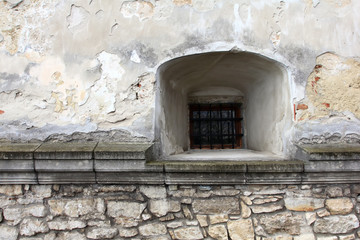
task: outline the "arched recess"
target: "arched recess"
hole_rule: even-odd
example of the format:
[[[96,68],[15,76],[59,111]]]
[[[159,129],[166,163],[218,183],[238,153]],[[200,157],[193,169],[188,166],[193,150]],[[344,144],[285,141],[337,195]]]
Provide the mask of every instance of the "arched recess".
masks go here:
[[[165,156],[180,153],[189,150],[189,131],[188,102],[190,97],[194,95],[205,95],[209,97],[222,96],[240,96],[244,99],[243,110],[245,134],[244,140],[246,148],[259,151],[267,151],[283,156],[284,135],[285,129],[291,122],[291,113],[289,87],[286,69],[280,63],[261,55],[249,52],[228,52],[213,52],[184,56],[166,62],[159,67],[157,73],[157,85],[155,128],[155,136],[160,145],[161,155]]]

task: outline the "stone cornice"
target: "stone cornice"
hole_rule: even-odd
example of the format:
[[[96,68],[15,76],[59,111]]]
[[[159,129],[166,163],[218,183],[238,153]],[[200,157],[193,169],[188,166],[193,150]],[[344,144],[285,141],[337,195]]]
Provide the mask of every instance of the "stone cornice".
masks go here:
[[[328,147],[322,146],[318,148],[314,145],[303,147],[307,155],[307,160],[289,160],[283,159],[266,161],[262,160],[241,161],[203,160],[199,161],[167,160],[156,160],[152,155],[153,144],[149,143],[110,143],[87,142],[83,143],[56,143],[0,144],[0,184],[84,184],[88,183],[111,184],[271,184],[356,183],[360,182],[360,162],[357,157],[358,151],[357,146],[341,147],[344,151],[331,151]],[[322,151],[317,150],[311,151],[309,149],[326,149]],[[312,154],[317,154],[314,158]]]

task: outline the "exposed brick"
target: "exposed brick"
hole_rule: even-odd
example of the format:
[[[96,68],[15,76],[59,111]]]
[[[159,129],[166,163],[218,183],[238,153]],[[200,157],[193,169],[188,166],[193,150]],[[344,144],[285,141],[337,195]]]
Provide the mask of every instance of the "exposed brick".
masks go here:
[[[303,110],[308,109],[308,105],[304,104],[298,104],[297,106],[297,110]]]

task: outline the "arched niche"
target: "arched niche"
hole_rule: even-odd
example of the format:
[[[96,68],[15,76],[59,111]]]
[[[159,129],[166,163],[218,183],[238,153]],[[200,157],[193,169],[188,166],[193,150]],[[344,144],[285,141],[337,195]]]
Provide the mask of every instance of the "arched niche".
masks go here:
[[[243,98],[244,134],[244,145],[247,149],[270,152],[283,156],[284,136],[285,128],[291,124],[291,112],[288,80],[286,71],[282,64],[264,56],[249,52],[208,52],[210,53],[195,54],[177,58],[166,62],[159,67],[157,73],[157,85],[155,131],[155,135],[160,145],[161,155],[165,156],[184,152],[189,150],[189,126],[188,107],[189,99],[194,96],[205,96],[209,98],[236,96]]]

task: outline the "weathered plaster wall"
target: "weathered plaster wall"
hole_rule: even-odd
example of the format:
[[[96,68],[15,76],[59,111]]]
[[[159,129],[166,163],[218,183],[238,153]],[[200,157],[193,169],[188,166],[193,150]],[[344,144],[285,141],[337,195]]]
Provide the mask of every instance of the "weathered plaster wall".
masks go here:
[[[171,59],[191,54],[236,49],[260,54],[283,64],[287,74],[290,88],[289,106],[293,116],[287,116],[292,123],[285,126],[281,139],[284,143],[283,154],[290,154],[292,142],[313,141],[339,135],[336,141],[358,141],[359,110],[354,103],[357,102],[358,67],[360,28],[359,14],[360,2],[348,0],[336,1],[332,0],[252,1],[191,0],[137,1],[65,1],[5,0],[0,2],[0,139],[18,141],[43,140],[54,134],[59,138],[71,140],[71,135],[77,132],[87,133],[92,138],[103,138],[103,132],[111,131],[112,135],[121,136],[120,140],[154,140],[156,70],[160,65]],[[316,89],[311,85],[315,80]],[[343,126],[342,130],[338,130],[338,126]]]

